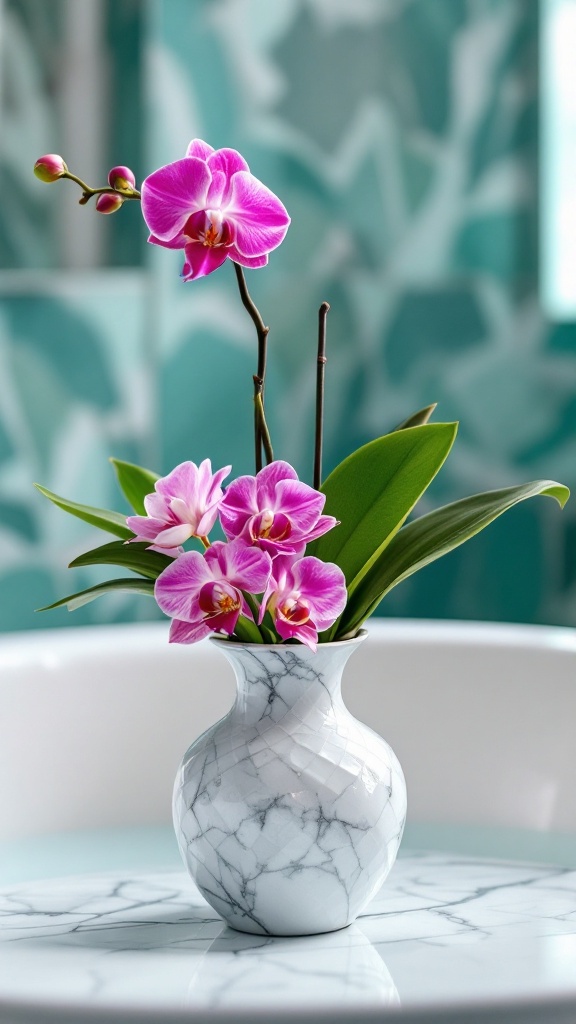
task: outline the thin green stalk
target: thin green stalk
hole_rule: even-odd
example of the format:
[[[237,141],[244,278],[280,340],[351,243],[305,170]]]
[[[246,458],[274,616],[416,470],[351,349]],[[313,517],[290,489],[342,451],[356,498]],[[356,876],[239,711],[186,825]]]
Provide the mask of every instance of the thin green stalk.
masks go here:
[[[135,189],[125,190],[116,189],[109,186],[96,189],[91,188],[81,179],[70,171],[66,171],[61,177],[66,178],[78,184],[82,191],[82,196],[80,200],[80,205],[85,205],[93,196],[103,194],[109,194],[118,195],[125,199],[140,199],[141,195],[139,191]]]
[[[254,419],[255,457],[256,473],[262,468],[262,447],[265,451],[267,462],[273,461],[273,456],[269,433],[266,423],[264,405],[264,398],[267,352],[267,343],[269,328],[265,325],[261,315],[250,295],[247,287],[243,269],[239,264],[233,262],[242,303],[249,314],[256,328],[258,343],[258,355],[257,372],[254,376]]]
[[[274,459],[273,451],[269,432],[265,417],[262,396],[262,386],[261,381],[255,378],[255,394],[254,398],[256,414],[259,430],[260,439],[265,451],[267,463],[271,463]]]
[[[319,312],[318,341],[316,388],[315,448],[314,453],[314,463],[313,486],[317,490],[321,487],[322,467],[323,435],[324,391],[325,366],[327,361],[326,356],[326,318],[330,307],[327,302],[323,302],[320,307]]]

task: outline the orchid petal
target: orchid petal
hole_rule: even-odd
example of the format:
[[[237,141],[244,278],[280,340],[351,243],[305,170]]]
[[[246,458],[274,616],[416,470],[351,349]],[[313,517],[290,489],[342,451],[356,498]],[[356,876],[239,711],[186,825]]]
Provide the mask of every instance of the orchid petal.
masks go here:
[[[181,233],[190,215],[205,209],[207,195],[211,179],[211,174],[205,162],[195,157],[186,157],[159,169],[148,176],[142,184],[141,201],[143,216],[152,234],[161,241],[168,241]]]
[[[333,563],[326,563],[312,556],[307,556],[294,563],[291,570],[295,588],[305,596],[310,605],[311,611],[311,617],[320,631],[332,625],[344,609],[347,598],[345,578],[341,569]]]
[[[257,484],[258,504],[255,511],[267,507],[276,510],[274,503],[276,494],[276,488],[283,480],[291,480],[298,481],[298,475],[292,466],[287,462],[280,460],[275,460],[263,468],[257,475],[256,480]]]
[[[272,562],[269,555],[255,546],[249,546],[236,539],[226,544],[222,543],[218,553],[219,561],[224,577],[234,586],[254,594],[261,594],[266,588],[272,567]]]
[[[187,501],[196,498],[198,469],[194,463],[187,461],[178,465],[165,476],[156,481],[155,488],[156,492],[164,498],[169,500],[177,496],[182,497]]]
[[[219,209],[221,206],[229,185],[227,177],[224,170],[212,170],[212,181],[208,190],[206,201],[206,209]]]
[[[185,246],[185,262],[182,272],[182,276],[185,281],[195,280],[208,275],[220,267],[229,255],[226,246],[214,247],[206,246],[199,242],[191,242]]]
[[[295,527],[302,533],[306,534],[316,525],[325,503],[325,496],[302,482],[295,480],[286,479],[279,482],[276,487],[276,507],[284,512],[290,519]]]
[[[257,485],[255,477],[247,476],[240,476],[227,487],[219,509],[220,522],[227,537],[232,538],[240,535],[248,520],[259,511],[257,496]]]
[[[275,627],[282,639],[289,639],[296,638],[315,652],[317,648],[318,632],[314,625],[310,622],[302,625],[293,625],[279,618],[275,623]]]
[[[213,578],[206,560],[200,552],[190,551],[183,554],[164,570],[157,579],[155,585],[155,599],[161,610],[171,617],[189,621],[192,610],[193,600],[202,586]]]
[[[167,240],[163,240],[152,234],[149,235],[148,240],[149,243],[158,245],[166,248],[175,250],[184,248],[189,241],[189,237],[184,231],[172,238]]]
[[[206,618],[205,623],[210,626],[211,630],[225,633],[229,635],[233,634],[240,614],[240,607],[233,611],[212,616]]]
[[[306,532],[305,541],[309,543],[314,540],[323,535],[331,529],[341,524],[333,516],[320,516],[315,526],[308,532]]]
[[[190,523],[185,522],[162,530],[156,536],[154,541],[155,545],[162,547],[171,548],[180,546],[193,535],[193,529]]]
[[[176,619],[172,620],[169,635],[169,643],[174,643],[189,644],[197,642],[208,636],[212,631],[210,627],[202,620],[192,623]]]
[[[219,508],[219,500],[215,500],[211,506],[207,508],[204,514],[198,522],[196,530],[196,536],[203,537],[207,537],[211,531],[217,519]]]
[[[206,159],[206,161],[212,173],[216,170],[224,171],[228,180],[234,174],[240,171],[249,172],[249,165],[239,152],[231,148],[223,148],[211,153]]]
[[[129,516],[126,520],[128,528],[141,539],[154,541],[160,531],[164,529],[166,525],[165,521],[146,516]]]
[[[186,157],[196,157],[205,161],[215,152],[215,149],[201,139],[193,139],[189,144],[186,153]]]
[[[226,185],[222,193],[223,202],[228,205],[231,194],[231,179],[233,175],[239,172],[249,172],[249,168],[247,163],[240,153],[233,149],[224,148],[214,152],[207,160],[208,167],[213,175],[216,173],[224,173]]]
[[[268,253],[257,257],[249,257],[245,256],[238,251],[235,246],[230,246],[228,250],[228,255],[231,260],[248,269],[257,269],[266,266],[269,261]]]
[[[271,251],[283,241],[290,223],[290,218],[284,206],[274,193],[247,171],[239,171],[233,175],[231,180],[230,201],[224,212],[227,220],[233,220],[235,227],[235,246],[245,256],[251,257],[260,256]]]

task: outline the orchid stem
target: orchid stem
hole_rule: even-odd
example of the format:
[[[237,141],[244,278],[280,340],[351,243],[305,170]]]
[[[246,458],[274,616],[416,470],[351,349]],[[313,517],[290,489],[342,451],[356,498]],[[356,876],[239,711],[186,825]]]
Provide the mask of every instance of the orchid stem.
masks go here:
[[[265,451],[267,462],[273,461],[273,455],[268,428],[266,423],[264,407],[264,395],[267,353],[267,343],[269,328],[265,325],[261,315],[250,295],[247,287],[243,269],[239,264],[233,262],[242,303],[249,314],[256,328],[258,341],[258,357],[257,372],[254,376],[254,402],[255,464],[257,473],[262,467],[262,446]]]
[[[249,627],[253,637],[255,636],[254,629],[258,632],[260,639],[254,642],[266,642],[261,628],[258,624],[259,613],[260,611],[256,598],[250,593],[243,591],[243,595],[250,610],[253,616],[254,621],[252,622],[245,616],[240,616],[243,620],[243,625],[245,625],[246,621],[250,622],[250,627]]]
[[[266,456],[267,464],[271,463],[274,459],[273,451],[269,432],[265,417],[262,396],[262,390],[263,382],[258,378],[254,376],[255,392],[254,398],[256,419],[258,424],[259,442],[263,445]]]
[[[324,384],[326,361],[326,318],[330,307],[327,302],[323,302],[319,309],[318,344],[316,386],[316,411],[315,434],[314,466],[313,487],[318,491],[321,485],[322,467],[323,431],[324,397]]]
[[[61,177],[66,178],[76,183],[82,190],[82,196],[80,200],[80,204],[85,205],[93,195],[108,194],[119,195],[125,199],[140,199],[141,195],[139,191],[135,189],[126,190],[116,189],[108,186],[106,187],[94,189],[89,186],[81,179],[70,171],[66,171]]]

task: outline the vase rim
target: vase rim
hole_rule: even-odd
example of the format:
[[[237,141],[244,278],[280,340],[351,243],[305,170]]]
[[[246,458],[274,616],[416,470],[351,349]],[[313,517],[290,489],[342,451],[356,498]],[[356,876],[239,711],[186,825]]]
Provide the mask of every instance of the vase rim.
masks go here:
[[[347,639],[318,644],[316,652],[313,652],[306,644],[300,643],[296,645],[279,643],[273,644],[263,644],[252,642],[244,642],[230,639],[224,635],[214,635],[209,638],[210,642],[218,646],[235,649],[253,648],[260,651],[270,651],[277,652],[280,650],[293,650],[298,649],[308,651],[312,654],[318,653],[322,650],[327,649],[340,648],[345,646],[352,645],[364,640],[368,635],[368,630],[362,628],[354,637]]]

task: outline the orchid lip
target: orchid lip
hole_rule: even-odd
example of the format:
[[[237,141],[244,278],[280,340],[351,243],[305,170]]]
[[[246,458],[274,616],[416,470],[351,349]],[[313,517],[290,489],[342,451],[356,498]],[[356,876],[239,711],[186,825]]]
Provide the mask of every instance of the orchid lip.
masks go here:
[[[237,590],[223,582],[219,581],[207,582],[201,589],[198,598],[200,609],[208,616],[227,614],[234,612],[240,609],[241,603]]]
[[[284,619],[292,625],[302,626],[310,620],[310,609],[307,603],[300,598],[295,598],[286,599],[278,609],[278,611]]]
[[[269,540],[275,542],[279,542],[288,539],[292,532],[292,525],[289,518],[281,512],[275,513],[269,509],[266,509],[251,519],[249,529],[251,537],[253,541],[262,540]]]

